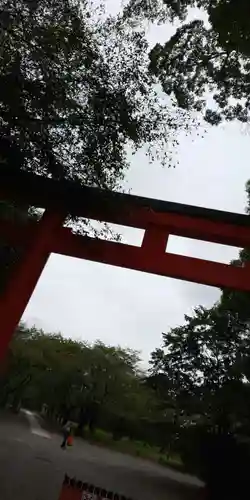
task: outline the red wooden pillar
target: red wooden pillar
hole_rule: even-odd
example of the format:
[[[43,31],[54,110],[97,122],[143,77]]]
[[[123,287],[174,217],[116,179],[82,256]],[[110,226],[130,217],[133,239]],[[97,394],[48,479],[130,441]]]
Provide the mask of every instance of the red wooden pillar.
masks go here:
[[[51,240],[55,236],[55,232],[62,226],[66,214],[58,212],[46,211],[41,220],[37,225],[37,229],[31,242],[25,250],[19,264],[12,275],[0,300],[0,318],[1,322],[0,341],[0,362],[3,360],[7,352],[8,346],[14,332],[22,316],[47,261],[50,254]]]

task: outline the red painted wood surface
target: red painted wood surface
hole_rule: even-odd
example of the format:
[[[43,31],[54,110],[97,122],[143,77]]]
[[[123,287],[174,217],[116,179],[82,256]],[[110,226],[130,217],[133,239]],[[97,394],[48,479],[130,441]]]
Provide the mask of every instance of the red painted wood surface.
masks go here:
[[[240,267],[184,256],[171,254],[165,251],[169,235],[174,235],[239,247],[250,247],[250,216],[224,212],[117,193],[111,193],[95,188],[83,187],[69,181],[60,182],[25,172],[18,171],[12,172],[3,166],[0,170],[0,199],[29,204],[46,209],[42,222],[23,225],[0,221],[0,235],[2,240],[14,245],[22,245],[25,249],[24,256],[0,300],[0,311],[2,330],[0,337],[0,358],[4,356],[14,330],[22,315],[51,252],[168,277],[181,279],[217,287],[246,291],[250,291],[250,266]],[[108,241],[99,240],[72,234],[70,230],[62,227],[64,219],[68,213],[83,217],[143,229],[145,232],[141,248]]]
[[[1,332],[0,339],[0,363],[6,355],[7,348],[13,333],[23,314],[50,254],[51,242],[51,237],[54,237],[57,229],[61,227],[66,214],[46,211],[43,216],[39,224],[35,224],[32,234],[32,238],[26,240],[27,246],[14,274],[11,277],[6,287],[4,295],[1,296],[0,301]],[[20,229],[17,228],[17,234]]]
[[[151,225],[145,232],[143,242],[141,247],[90,238],[72,234],[69,229],[63,228],[58,229],[56,233],[51,234],[48,251],[64,255],[131,269],[189,281],[222,288],[228,288],[245,291],[250,291],[250,267],[240,267],[184,256],[172,254],[165,251],[167,241],[169,234],[169,228]],[[18,226],[0,223],[0,232],[11,244],[23,244],[32,240],[35,234],[35,224],[29,224],[22,229]],[[248,241],[248,234],[244,234],[244,244]]]
[[[84,242],[81,236],[69,234],[65,235],[63,239],[59,239],[53,243],[52,251],[57,253],[112,265],[150,273],[199,283],[222,288],[228,288],[245,291],[250,291],[250,270],[247,268],[242,268],[225,264],[185,256],[177,255],[166,252],[154,250],[154,243],[153,239],[149,251],[148,246],[136,247],[108,241],[94,240],[86,238]]]

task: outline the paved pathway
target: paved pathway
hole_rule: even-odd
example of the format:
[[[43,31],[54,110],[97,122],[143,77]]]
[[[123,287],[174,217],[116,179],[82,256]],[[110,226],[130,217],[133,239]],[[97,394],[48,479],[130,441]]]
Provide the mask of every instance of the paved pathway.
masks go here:
[[[47,439],[51,439],[52,435],[42,428],[36,415],[32,412],[28,410],[24,409],[21,410],[21,411],[26,417],[30,425],[31,433]]]
[[[60,488],[65,473],[83,480],[114,491],[137,500],[191,500],[199,498],[199,480],[158,465],[88,444],[80,439],[75,439],[73,448],[65,451],[60,450],[61,437],[56,435],[50,435],[42,430],[35,415],[28,413],[16,417],[4,415],[0,416],[0,500],[58,500]]]

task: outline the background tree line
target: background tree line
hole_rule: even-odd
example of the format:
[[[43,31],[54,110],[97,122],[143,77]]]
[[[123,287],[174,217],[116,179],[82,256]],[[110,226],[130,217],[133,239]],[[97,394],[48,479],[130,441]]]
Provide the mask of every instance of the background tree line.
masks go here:
[[[163,452],[167,452],[172,438],[173,430],[172,410],[167,411],[162,403],[161,398],[147,374],[140,370],[139,365],[140,358],[136,351],[119,347],[108,346],[99,341],[91,345],[87,343],[64,338],[59,334],[45,333],[35,328],[27,328],[24,324],[20,324],[10,347],[9,354],[1,379],[0,392],[0,403],[2,407],[11,407],[15,412],[24,407],[43,413],[46,419],[60,424],[68,420],[75,422],[77,433],[83,435],[85,431],[93,437],[97,428],[111,433],[114,440],[125,438],[141,441],[149,445],[160,447]]]

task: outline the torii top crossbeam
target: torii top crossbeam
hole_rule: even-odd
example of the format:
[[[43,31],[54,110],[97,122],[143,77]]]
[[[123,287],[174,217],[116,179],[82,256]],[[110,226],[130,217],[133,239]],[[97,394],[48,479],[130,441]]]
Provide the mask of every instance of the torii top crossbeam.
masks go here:
[[[45,208],[45,214],[39,223],[31,222],[24,225],[0,221],[0,235],[2,240],[26,248],[23,258],[7,286],[4,294],[0,300],[0,317],[5,319],[2,329],[6,338],[0,337],[0,354],[5,350],[15,327],[22,315],[50,253],[56,253],[151,273],[195,282],[218,287],[246,291],[250,291],[250,268],[230,265],[170,253],[166,251],[168,236],[174,235],[239,247],[250,247],[250,216],[225,212],[118,193],[114,193],[91,187],[82,187],[70,181],[57,181],[21,171],[13,171],[1,166],[0,171],[0,199],[12,201],[22,204]],[[138,228],[146,230],[141,247],[134,246],[77,235],[62,226],[67,214]],[[18,289],[18,294],[12,292]]]
[[[28,203],[33,206],[55,210],[62,210],[73,215],[91,218],[146,229],[149,222],[167,226],[172,214],[192,218],[196,225],[200,219],[220,224],[234,225],[234,233],[243,228],[250,228],[250,217],[246,215],[221,211],[177,203],[169,202],[121,193],[106,191],[102,189],[84,186],[72,181],[58,181],[19,170],[13,171],[1,166],[0,171],[0,200],[8,199],[15,202]],[[240,244],[231,241],[231,235],[225,244],[236,246],[244,246],[246,242],[241,239]],[[208,238],[199,238],[209,241],[216,241]],[[172,227],[174,232],[170,234],[176,234],[176,228]],[[198,240],[197,236],[189,236]],[[203,230],[204,237],[207,230]]]

